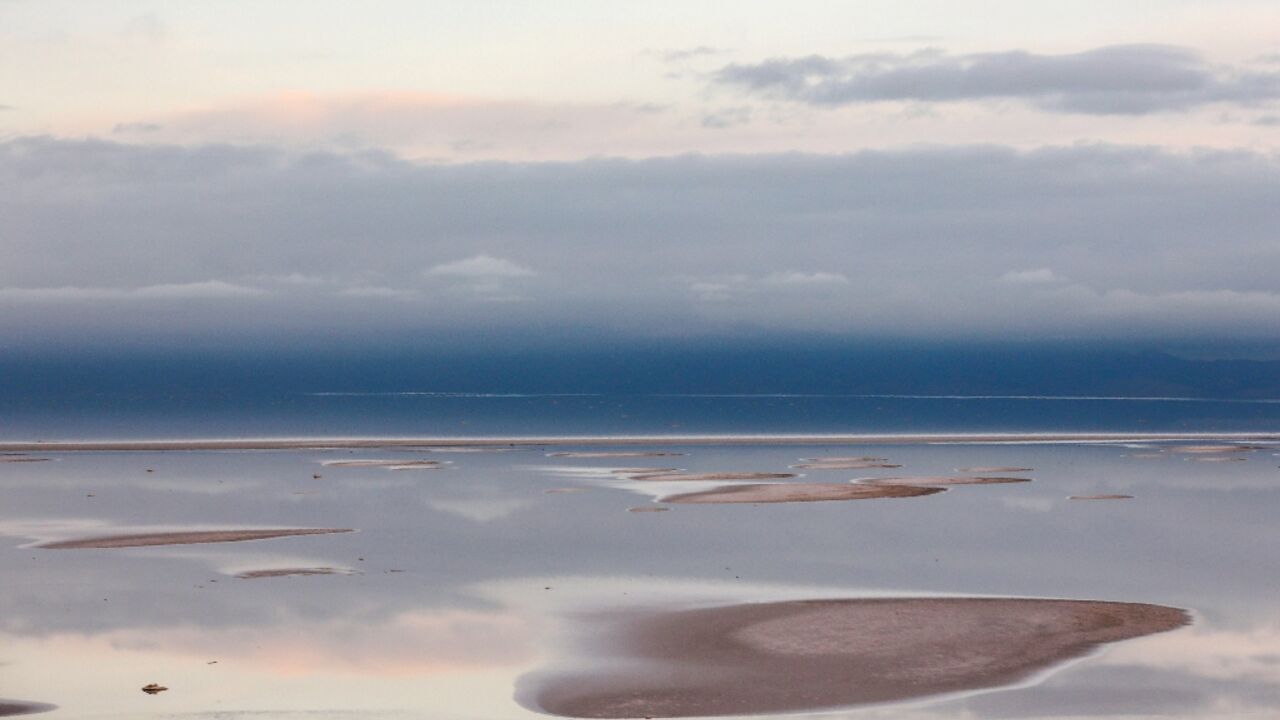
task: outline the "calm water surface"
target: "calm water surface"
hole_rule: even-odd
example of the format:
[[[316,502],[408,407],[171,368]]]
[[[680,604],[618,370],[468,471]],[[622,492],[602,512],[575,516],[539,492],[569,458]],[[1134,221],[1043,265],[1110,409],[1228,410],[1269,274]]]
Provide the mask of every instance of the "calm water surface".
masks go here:
[[[1018,687],[889,707],[842,710],[832,716],[854,718],[1276,717],[1280,712],[1280,589],[1275,558],[1280,557],[1280,448],[1243,453],[1243,461],[1205,462],[1155,447],[1002,444],[827,447],[686,447],[674,458],[548,458],[560,446],[495,452],[328,451],[62,453],[42,463],[0,463],[0,697],[58,704],[52,718],[541,718],[512,699],[519,677],[559,659],[583,612],[806,598],[930,594],[1021,596],[1149,602],[1191,609],[1197,622],[1190,628],[1123,643]],[[674,506],[666,513],[633,513],[669,489],[616,477],[614,467],[678,467],[694,471],[785,471],[799,459],[816,455],[876,455],[904,466],[885,470],[809,470],[804,480],[842,482],[858,477],[949,474],[971,466],[1025,466],[1033,483],[961,487],[922,498],[780,505]],[[97,550],[46,550],[32,546],[43,541],[162,528],[329,527],[358,529],[356,533],[210,545]],[[1099,424],[1122,424],[1145,412],[1157,429],[1181,429],[1173,411],[1197,429],[1251,428],[1276,412],[1263,404],[1210,427],[1220,409],[1183,402],[1176,410],[1129,407]],[[98,416],[57,437],[236,435],[221,417],[159,433],[154,418],[112,428]],[[444,469],[397,471],[321,464],[341,458],[448,460]],[[329,430],[338,434],[395,427],[400,415],[373,415]],[[332,575],[239,579],[248,570],[332,567]],[[692,412],[694,431],[741,429]],[[1127,501],[1069,501],[1068,495],[1133,494]],[[442,412],[394,434],[409,435],[438,426]],[[609,409],[665,418],[640,402]],[[552,430],[565,431],[591,415],[568,414]],[[501,413],[473,411],[498,433]],[[741,399],[716,407],[716,416],[731,418]],[[171,689],[154,697],[138,690],[153,681]],[[9,428],[38,429],[45,420],[29,418]],[[306,434],[305,422],[270,435]],[[921,417],[955,417],[926,406]],[[826,423],[824,432],[848,431],[852,426]],[[1058,410],[1059,423],[1085,409]],[[264,433],[270,423],[260,419],[247,430]]]

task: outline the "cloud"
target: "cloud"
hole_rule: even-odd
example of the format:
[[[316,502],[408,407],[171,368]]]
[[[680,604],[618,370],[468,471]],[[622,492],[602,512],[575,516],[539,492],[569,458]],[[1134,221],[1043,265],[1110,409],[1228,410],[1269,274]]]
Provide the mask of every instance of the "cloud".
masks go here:
[[[1041,268],[1032,270],[1016,271],[1010,270],[1000,277],[1002,282],[1017,284],[1026,284],[1030,285],[1039,284],[1045,284],[1057,282],[1060,278],[1049,268]]]
[[[729,64],[713,74],[713,83],[772,98],[824,107],[885,101],[948,102],[999,99],[1025,100],[1044,110],[1067,113],[1132,115],[1184,110],[1212,103],[1231,103],[1249,106],[1280,99],[1280,73],[1216,66],[1188,48],[1164,45],[1114,45],[1072,54],[1046,55],[1021,50],[957,55],[938,50],[924,50],[911,53],[878,52],[838,58],[815,55],[797,58],[776,58],[753,64]]]
[[[612,159],[548,163],[421,164],[371,152],[323,153],[265,146],[171,146],[27,137],[0,143],[0,216],[5,219],[0,289],[0,336],[23,341],[135,341],[162,332],[280,339],[325,332],[370,338],[497,332],[659,335],[808,331],[862,336],[1185,337],[1274,338],[1275,276],[1279,269],[1280,157],[1264,153],[1205,151],[1179,153],[1141,147],[1082,145],[1025,151],[990,146],[928,147],[837,155],[683,156],[636,161]],[[387,302],[411,294],[421,302]]]
[[[415,92],[375,92],[322,95],[298,92],[288,92],[164,115],[144,123],[125,123],[120,132],[146,133],[149,140],[186,143],[223,142],[329,149],[380,148],[392,147],[416,157],[474,159],[560,156],[566,146],[586,149],[585,154],[612,152],[623,140],[632,141],[637,128],[647,128],[647,136],[656,135],[652,127],[663,124],[666,107],[650,103],[555,103],[526,100],[461,97]]]
[[[127,123],[118,123],[112,129],[112,134],[134,134],[155,133],[162,130],[163,126],[155,123],[139,122],[131,122]]]
[[[703,45],[690,48],[674,50],[663,53],[659,56],[664,63],[675,64],[684,63],[689,61],[724,54],[725,50],[719,48]]]
[[[468,258],[434,266],[425,271],[427,275],[436,276],[451,276],[467,278],[510,278],[535,276],[536,272],[507,259],[480,254]]]
[[[251,297],[265,295],[267,291],[257,288],[238,285],[217,280],[201,282],[153,285],[133,288],[64,286],[58,287],[0,287],[0,301],[5,300],[44,302],[62,302],[141,299],[202,300]]]
[[[782,286],[803,286],[846,285],[849,281],[845,274],[819,271],[807,273],[795,271],[769,273],[761,280],[765,285]]]
[[[398,289],[382,286],[354,286],[344,288],[338,292],[338,296],[354,298],[376,298],[399,299],[410,299],[418,297],[418,293],[412,290]]]

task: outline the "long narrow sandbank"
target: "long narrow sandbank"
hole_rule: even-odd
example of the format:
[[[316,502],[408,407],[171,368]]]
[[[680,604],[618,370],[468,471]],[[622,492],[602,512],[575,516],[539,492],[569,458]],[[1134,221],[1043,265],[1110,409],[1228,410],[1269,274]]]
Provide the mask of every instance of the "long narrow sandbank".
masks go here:
[[[583,670],[539,672],[522,679],[517,699],[533,710],[569,717],[596,718],[686,717],[800,712],[896,701],[1013,684],[1066,660],[1085,655],[1101,645],[1174,629],[1190,623],[1186,611],[1157,605],[1111,602],[1001,598],[894,598],[800,601],[739,605],[653,614],[629,621],[601,620],[613,624],[598,652],[609,655]]]
[[[1091,443],[1217,441],[1244,442],[1280,442],[1280,432],[1224,433],[1108,433],[958,433],[926,434],[748,434],[576,436],[513,436],[394,438],[315,437],[311,438],[225,438],[191,439],[15,441],[0,442],[0,452],[145,451],[339,449],[400,448],[486,448],[564,446],[604,447],[619,446],[802,445],[835,446],[926,444]]]

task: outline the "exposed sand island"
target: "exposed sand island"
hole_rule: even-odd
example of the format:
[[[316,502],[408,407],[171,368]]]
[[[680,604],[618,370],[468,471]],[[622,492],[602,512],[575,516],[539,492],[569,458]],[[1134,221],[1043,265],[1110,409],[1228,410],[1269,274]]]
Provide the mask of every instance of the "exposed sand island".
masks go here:
[[[801,462],[822,464],[833,463],[876,462],[888,462],[888,458],[867,456],[823,456],[817,457],[800,458]]]
[[[898,468],[902,465],[884,462],[860,461],[802,462],[789,466],[796,469],[817,469],[834,470],[857,469],[879,469]]]
[[[738,481],[784,479],[797,477],[795,473],[763,472],[718,472],[696,473],[663,472],[659,473],[631,475],[628,479],[639,481]]]
[[[309,528],[287,529],[226,530],[204,531],[179,531],[100,536],[43,543],[35,546],[44,549],[102,549],[135,547],[233,542],[270,539],[284,537],[354,532],[350,529]]]
[[[5,717],[40,713],[47,712],[57,709],[56,705],[41,703],[37,703],[0,699],[0,717]]]
[[[975,485],[998,484],[1021,483],[1030,482],[1031,478],[1009,477],[975,476],[941,476],[933,477],[923,476],[921,477],[896,477],[859,479],[858,483],[873,485],[892,485],[936,487],[959,485]]]
[[[812,502],[914,497],[943,492],[942,488],[840,483],[762,483],[758,484],[730,485],[704,491],[679,494],[661,498],[658,502],[678,504],[764,503]]]
[[[439,469],[445,465],[441,461],[431,460],[331,460],[322,462],[322,465],[330,467],[372,467],[398,470]]]
[[[902,700],[1009,684],[1109,643],[1171,630],[1190,623],[1185,610],[1149,604],[1059,600],[965,598],[908,598],[802,601],[740,605],[655,614],[617,623],[601,651],[617,656],[579,671],[535,673],[522,679],[518,700],[532,709],[560,716],[590,718],[680,717],[800,712]]]
[[[327,575],[347,575],[354,574],[350,570],[328,567],[307,567],[305,568],[283,568],[254,570],[242,572],[234,576],[240,579],[259,579],[283,577]]]
[[[1208,454],[1227,453],[1250,452],[1267,449],[1266,446],[1243,444],[1210,444],[1206,445],[1194,445],[1174,446],[1169,448],[1169,452],[1192,454]]]
[[[565,451],[548,453],[547,457],[584,458],[618,458],[641,457],[667,457],[682,456],[686,453],[663,451]]]
[[[1031,472],[1035,469],[1028,467],[996,466],[987,466],[985,467],[976,467],[956,468],[956,472],[969,473],[1003,473],[1026,472]]]

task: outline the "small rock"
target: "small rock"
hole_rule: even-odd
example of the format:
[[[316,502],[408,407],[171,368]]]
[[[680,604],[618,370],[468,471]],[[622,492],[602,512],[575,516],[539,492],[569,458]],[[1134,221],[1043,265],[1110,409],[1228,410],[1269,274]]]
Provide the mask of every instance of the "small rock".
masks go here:
[[[155,683],[151,683],[142,687],[141,689],[145,694],[154,695],[168,690],[169,688]]]

